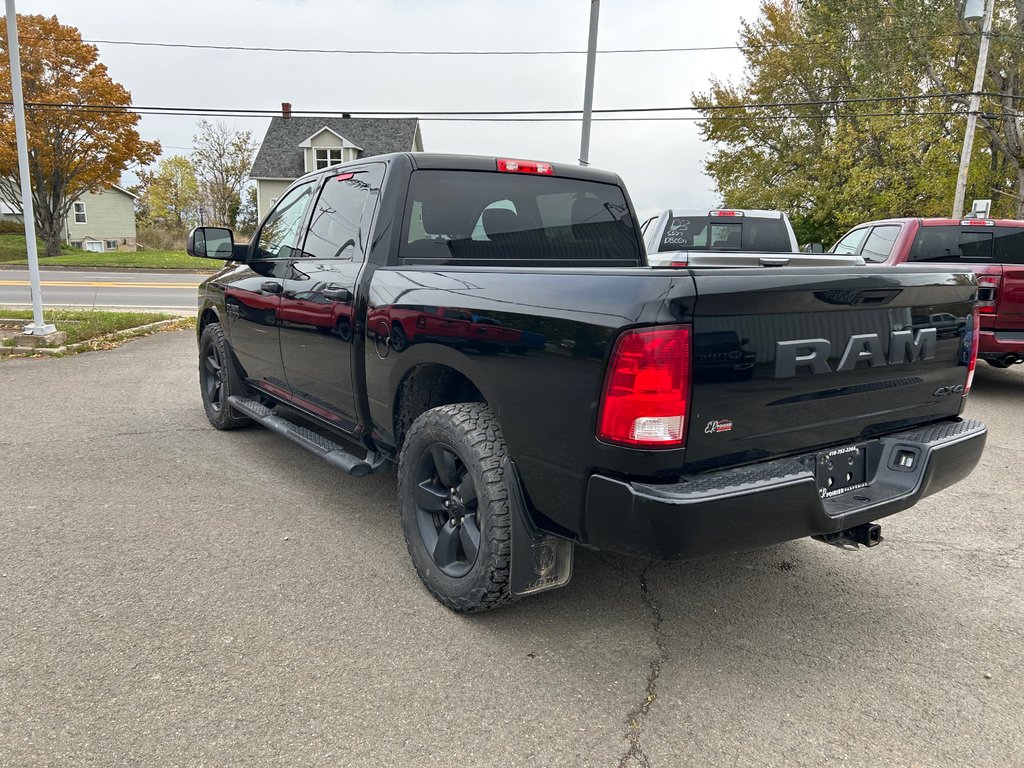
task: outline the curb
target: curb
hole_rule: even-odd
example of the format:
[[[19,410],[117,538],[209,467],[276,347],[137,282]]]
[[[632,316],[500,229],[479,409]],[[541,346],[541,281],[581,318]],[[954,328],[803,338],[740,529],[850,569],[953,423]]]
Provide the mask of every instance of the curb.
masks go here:
[[[84,348],[95,342],[113,339],[129,335],[156,330],[171,324],[181,322],[182,318],[177,319],[169,319],[130,328],[124,329],[99,336],[84,341],[58,347],[6,347],[0,346],[0,357],[18,354],[28,354],[48,356],[56,356]]]

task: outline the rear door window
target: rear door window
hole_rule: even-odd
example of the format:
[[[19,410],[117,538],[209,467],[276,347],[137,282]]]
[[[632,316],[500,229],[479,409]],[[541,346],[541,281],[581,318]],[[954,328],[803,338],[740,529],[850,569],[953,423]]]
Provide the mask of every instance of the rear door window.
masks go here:
[[[550,176],[488,172],[418,170],[412,174],[399,258],[406,263],[469,263],[498,264],[502,262],[569,261],[578,264],[633,266],[642,263],[639,242],[628,203],[617,185]]]
[[[884,225],[874,227],[866,239],[861,254],[865,261],[875,263],[884,262],[889,256],[900,230],[900,225]]]
[[[956,262],[965,261],[973,263],[992,261],[993,251],[993,234],[992,230],[980,231],[971,231],[955,225],[947,226],[926,226],[920,227],[912,245],[908,260],[920,262]]]
[[[383,177],[383,166],[375,165],[328,176],[321,193],[313,209],[301,257],[305,258],[359,260],[362,256],[365,247],[363,227],[364,213],[372,213],[373,205]]]

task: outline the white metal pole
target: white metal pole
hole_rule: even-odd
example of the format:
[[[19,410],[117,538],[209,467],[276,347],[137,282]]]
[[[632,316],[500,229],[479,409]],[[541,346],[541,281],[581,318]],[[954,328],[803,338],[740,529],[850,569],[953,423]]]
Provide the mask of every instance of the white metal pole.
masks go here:
[[[994,12],[994,0],[986,0],[980,48],[973,89],[969,103],[969,108],[952,213],[952,218],[957,219],[962,218],[967,185],[970,161],[980,104],[981,94],[983,87]]]
[[[584,100],[581,142],[579,161],[580,165],[585,166],[589,165],[589,153],[594,80],[595,74],[596,52],[600,0],[591,0],[591,9]]]
[[[34,335],[46,335],[55,331],[53,324],[44,324],[43,320],[41,290],[34,220],[33,200],[31,190],[26,131],[20,62],[20,49],[14,0],[5,0],[12,93],[19,168],[21,198],[25,232],[33,310],[33,322],[23,327],[24,333]]]

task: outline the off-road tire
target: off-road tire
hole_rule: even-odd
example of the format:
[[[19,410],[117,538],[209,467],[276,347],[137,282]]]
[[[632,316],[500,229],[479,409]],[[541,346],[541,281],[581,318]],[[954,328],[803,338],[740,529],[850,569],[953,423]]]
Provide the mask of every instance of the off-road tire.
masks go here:
[[[234,356],[228,343],[222,327],[219,323],[211,323],[204,328],[199,341],[199,383],[204,409],[211,425],[220,430],[234,429],[251,425],[251,420],[234,412],[226,400],[230,395],[244,395],[244,385],[238,373]]]
[[[467,613],[486,611],[508,604],[514,600],[510,590],[511,514],[504,472],[506,445],[496,417],[487,405],[479,403],[461,403],[433,408],[417,418],[407,433],[400,455],[398,475],[402,529],[413,564],[420,578],[436,599],[453,611]],[[479,532],[479,542],[473,563],[453,562],[447,570],[467,569],[463,575],[450,575],[440,567],[428,545],[430,522],[425,522],[426,509],[418,503],[417,490],[444,484],[436,470],[431,482],[429,464],[436,462],[434,450],[455,454],[461,484],[471,479],[476,496],[474,523]],[[464,511],[465,521],[471,513]]]

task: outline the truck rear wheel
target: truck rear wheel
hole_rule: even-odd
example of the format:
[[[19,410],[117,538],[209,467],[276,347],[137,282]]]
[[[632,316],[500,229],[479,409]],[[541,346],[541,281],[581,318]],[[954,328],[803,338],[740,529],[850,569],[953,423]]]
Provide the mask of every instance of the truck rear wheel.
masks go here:
[[[437,407],[421,415],[408,431],[399,460],[399,484],[402,528],[410,555],[418,575],[435,598],[452,610],[469,613],[492,609],[513,601],[510,589],[511,516],[504,474],[505,442],[496,418],[487,404],[464,403]]]
[[[205,411],[209,421],[215,428],[225,430],[251,425],[251,419],[234,413],[227,401],[228,396],[245,394],[241,379],[237,372],[233,355],[220,323],[211,323],[205,327],[199,341],[199,376],[202,399]]]

